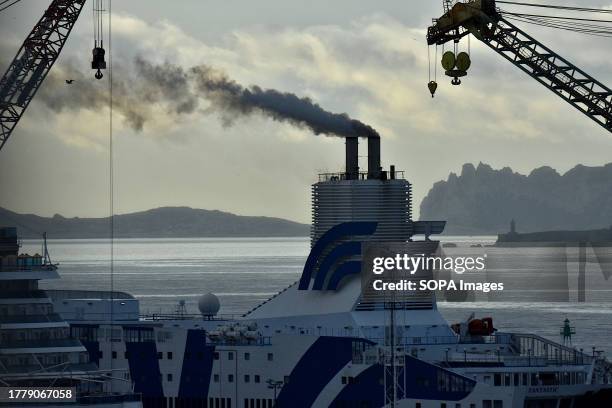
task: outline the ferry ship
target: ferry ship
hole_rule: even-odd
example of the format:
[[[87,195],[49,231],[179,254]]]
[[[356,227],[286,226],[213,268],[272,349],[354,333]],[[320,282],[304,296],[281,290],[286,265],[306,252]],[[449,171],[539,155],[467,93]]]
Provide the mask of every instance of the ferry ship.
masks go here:
[[[0,230],[0,387],[5,388],[0,405],[17,407],[30,406],[64,407],[141,408],[140,395],[132,392],[131,381],[123,378],[121,390],[112,388],[113,382],[111,378],[122,375],[121,369],[100,371],[81,341],[72,334],[73,329],[56,311],[49,294],[39,288],[39,281],[59,278],[56,265],[51,262],[45,242],[42,254],[20,254],[16,228],[3,226]],[[23,396],[18,393],[28,389],[32,391]],[[34,393],[34,388],[40,389]]]
[[[439,243],[430,237],[443,231],[444,222],[411,220],[411,184],[392,165],[387,172],[380,167],[380,139],[368,138],[368,171],[358,170],[358,138],[346,138],[346,171],[334,174],[322,174],[312,188],[312,215],[311,251],[300,280],[238,317],[221,316],[218,297],[209,293],[199,299],[200,316],[189,316],[180,308],[172,315],[141,316],[137,299],[127,293],[96,291],[46,291],[60,317],[70,323],[70,339],[76,339],[87,351],[89,362],[95,363],[99,372],[122,372],[124,377],[111,376],[114,391],[140,393],[144,407],[176,408],[191,407],[224,408],[323,407],[497,408],[612,407],[612,366],[602,355],[591,355],[533,334],[494,331],[492,319],[480,319],[453,327],[439,314],[434,293],[398,301],[383,301],[362,295],[360,266],[362,244],[409,242],[433,252]]]

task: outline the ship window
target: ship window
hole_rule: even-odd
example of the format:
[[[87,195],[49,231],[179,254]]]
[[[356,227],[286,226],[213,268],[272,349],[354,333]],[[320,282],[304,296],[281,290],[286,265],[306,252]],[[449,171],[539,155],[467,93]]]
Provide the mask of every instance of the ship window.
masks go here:
[[[163,353],[161,352],[157,352],[157,359],[159,360],[163,359]]]
[[[250,375],[246,374],[244,376],[244,381],[245,383],[249,383],[250,381]]]
[[[173,377],[172,373],[168,373],[167,376],[167,380],[168,382],[172,382],[173,381]]]
[[[250,360],[250,353],[246,352],[244,354],[244,360]]]
[[[219,376],[218,374],[214,374],[213,379],[214,382],[219,382]]]
[[[415,408],[421,408],[421,404],[422,403],[418,402],[415,404]]]
[[[483,400],[482,403],[483,401],[482,407],[485,408],[492,408],[492,401],[490,400]]]
[[[233,360],[234,358],[234,353],[232,352],[228,352],[228,360]]]
[[[343,384],[347,384],[347,377],[343,376],[341,378],[341,383]]]
[[[112,359],[117,359],[117,353],[116,351],[112,351]]]
[[[493,404],[493,408],[503,408],[503,401],[501,400],[494,400]]]
[[[441,403],[440,406],[440,408],[446,408],[447,407],[446,403]]]
[[[471,403],[470,406],[470,408],[476,408],[476,404],[475,403]]]
[[[531,376],[531,384],[532,386],[537,385],[539,385],[537,375],[536,373],[532,373]]]
[[[254,382],[256,383],[260,383],[260,375],[255,375],[254,378]]]
[[[170,360],[173,358],[173,352],[167,352],[167,359]]]
[[[268,353],[267,356],[268,361],[273,361],[273,353]]]
[[[514,376],[514,384],[515,386],[519,386],[520,384],[519,374],[517,373],[515,373]]]
[[[228,377],[228,382],[232,383],[233,381],[234,383],[234,376],[233,374],[229,374]]]
[[[528,385],[528,377],[527,373],[522,373],[522,385],[524,386]]]
[[[494,376],[494,386],[501,386],[501,374],[497,373],[495,373]],[[484,403],[483,401],[483,405],[484,407]]]

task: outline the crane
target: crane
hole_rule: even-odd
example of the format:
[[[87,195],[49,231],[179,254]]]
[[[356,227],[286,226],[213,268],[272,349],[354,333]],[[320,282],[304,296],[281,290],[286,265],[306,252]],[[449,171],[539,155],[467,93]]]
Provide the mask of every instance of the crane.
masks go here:
[[[495,0],[469,0],[465,2],[457,2],[450,8],[444,2],[446,12],[427,29],[427,44],[432,45],[441,45],[451,41],[457,44],[462,37],[471,34],[527,74],[610,132],[612,132],[612,91],[606,86],[505,19],[496,6]],[[458,84],[457,76],[465,75],[465,70],[449,68],[446,75],[455,76],[454,84]],[[454,65],[454,60],[451,55],[450,65]],[[469,67],[469,62],[462,64]]]
[[[2,149],[58,57],[85,4],[86,0],[53,0],[40,19],[33,28],[23,43],[0,81],[0,150]],[[99,69],[105,69],[104,50],[98,37],[102,34],[100,29],[95,40],[93,52],[92,69],[97,69],[96,78],[100,79],[102,75]],[[94,5],[94,18],[101,10]],[[101,25],[101,18],[94,23]]]

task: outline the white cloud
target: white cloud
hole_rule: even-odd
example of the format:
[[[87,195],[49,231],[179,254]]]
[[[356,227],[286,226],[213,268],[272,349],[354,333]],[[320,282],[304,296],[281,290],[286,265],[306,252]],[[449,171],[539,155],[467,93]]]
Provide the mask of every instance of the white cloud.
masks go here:
[[[363,17],[344,25],[317,25],[300,28],[283,26],[252,26],[225,33],[218,42],[204,42],[167,20],[150,23],[128,14],[113,15],[113,53],[118,75],[137,55],[159,63],[167,61],[187,67],[202,63],[221,68],[243,85],[255,84],[310,97],[329,110],[346,113],[376,127],[383,136],[383,162],[405,167],[416,188],[415,208],[433,182],[460,168],[462,162],[483,160],[497,167],[508,165],[521,171],[548,163],[562,170],[584,160],[594,162],[606,161],[605,148],[612,147],[603,131],[483,45],[472,39],[473,66],[460,87],[452,87],[438,66],[438,92],[433,100],[429,95],[427,57],[423,27],[411,27],[384,13]],[[120,194],[123,212],[168,204],[227,209],[241,213],[281,216],[308,221],[308,185],[316,169],[341,170],[343,144],[333,138],[315,137],[305,131],[257,117],[239,120],[232,128],[223,128],[215,115],[194,113],[179,120],[165,114],[162,106],[150,106],[155,120],[137,134],[119,119],[114,122],[120,158],[130,161],[117,164],[125,171]],[[81,150],[83,156],[97,155],[106,148],[107,110],[83,111],[76,117],[73,113],[41,114],[41,106],[29,113],[44,116],[48,123],[28,123],[29,129],[52,133],[61,142]],[[72,38],[63,58],[83,58],[83,50],[90,46],[89,36]],[[580,46],[583,42],[569,43],[572,51],[586,64],[595,63],[586,56],[596,52]],[[78,203],[53,210],[75,215],[103,211],[94,207],[75,209]],[[548,151],[550,145],[557,146],[554,156]],[[72,159],[67,158],[64,165],[69,167]],[[153,189],[147,177],[155,179]],[[79,177],[87,177],[87,168]],[[593,145],[584,145],[587,138]]]

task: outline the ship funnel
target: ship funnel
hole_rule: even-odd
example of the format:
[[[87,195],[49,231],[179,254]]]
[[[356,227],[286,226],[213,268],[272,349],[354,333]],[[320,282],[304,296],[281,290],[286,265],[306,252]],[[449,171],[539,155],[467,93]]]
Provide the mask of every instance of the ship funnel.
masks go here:
[[[358,155],[358,137],[345,137],[346,171],[346,180],[355,180],[359,178]]]
[[[380,146],[380,137],[368,137],[368,179],[376,179],[380,178],[381,172]]]

